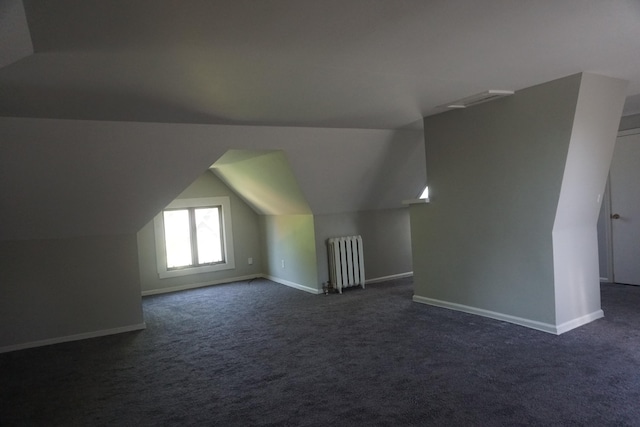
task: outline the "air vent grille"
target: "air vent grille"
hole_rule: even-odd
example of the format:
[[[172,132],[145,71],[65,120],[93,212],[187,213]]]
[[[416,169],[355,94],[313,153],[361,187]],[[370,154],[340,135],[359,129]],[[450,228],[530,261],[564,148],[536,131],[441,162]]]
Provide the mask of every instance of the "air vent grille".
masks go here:
[[[474,95],[460,99],[456,101],[445,104],[438,107],[439,108],[449,109],[464,108],[470,107],[476,105],[514,94],[514,92],[509,90],[487,90],[487,91]]]

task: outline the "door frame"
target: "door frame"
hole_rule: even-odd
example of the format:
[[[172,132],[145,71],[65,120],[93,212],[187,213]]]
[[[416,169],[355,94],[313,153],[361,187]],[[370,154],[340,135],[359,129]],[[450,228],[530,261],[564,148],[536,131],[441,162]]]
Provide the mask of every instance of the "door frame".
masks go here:
[[[607,178],[607,182],[603,196],[604,211],[605,219],[604,223],[605,225],[604,234],[605,234],[607,262],[606,261],[607,268],[606,277],[601,277],[600,281],[613,282],[614,280],[613,251],[612,229],[611,208],[610,175],[610,172]],[[640,128],[634,128],[621,131],[618,132],[616,139],[620,137],[638,134],[640,134]]]

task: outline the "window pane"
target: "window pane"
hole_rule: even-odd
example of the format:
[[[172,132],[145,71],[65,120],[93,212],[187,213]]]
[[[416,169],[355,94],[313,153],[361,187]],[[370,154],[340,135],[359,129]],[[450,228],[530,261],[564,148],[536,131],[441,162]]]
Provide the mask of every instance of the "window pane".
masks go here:
[[[426,186],[423,191],[419,198],[422,199],[429,199],[429,188],[430,187]]]
[[[191,243],[189,219],[189,215],[188,210],[172,210],[168,211],[164,211],[164,223],[167,263],[167,268],[172,268],[188,266],[192,264]]]
[[[198,263],[201,264],[219,262],[223,261],[223,256],[221,234],[220,207],[204,208],[195,209],[195,218],[197,238]]]

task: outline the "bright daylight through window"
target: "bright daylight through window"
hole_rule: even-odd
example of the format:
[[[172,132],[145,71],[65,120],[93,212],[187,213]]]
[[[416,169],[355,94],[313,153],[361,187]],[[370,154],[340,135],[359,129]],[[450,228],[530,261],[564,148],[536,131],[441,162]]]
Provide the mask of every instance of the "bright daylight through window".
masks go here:
[[[424,199],[428,200],[429,198],[429,188],[430,187],[426,186],[420,196],[419,199]]]
[[[182,275],[214,271],[233,268],[233,244],[231,234],[231,222],[229,201],[228,197],[216,197],[199,199],[179,199],[170,204],[155,220],[156,240],[158,264],[158,272],[161,277],[172,277]]]
[[[223,254],[223,244],[222,240],[220,206],[214,207],[167,210],[163,212],[167,266],[170,269],[197,265],[210,264],[224,261]]]

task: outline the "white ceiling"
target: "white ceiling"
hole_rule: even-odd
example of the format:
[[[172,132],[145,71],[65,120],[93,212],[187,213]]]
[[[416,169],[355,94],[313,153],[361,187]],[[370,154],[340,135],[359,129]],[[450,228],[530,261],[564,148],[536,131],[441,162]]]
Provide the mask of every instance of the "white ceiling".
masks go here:
[[[106,0],[98,2],[75,0],[23,0],[33,48],[26,38],[24,16],[15,9],[21,0],[0,0],[0,23],[11,31],[0,32],[0,66],[16,60],[0,69],[0,112],[1,116],[160,122],[246,124],[393,129],[421,126],[421,117],[439,112],[435,106],[489,89],[520,89],[583,71],[629,80],[625,114],[640,113],[640,0],[547,0],[525,1],[501,0],[190,0]],[[20,42],[21,51],[16,52],[16,41]]]

